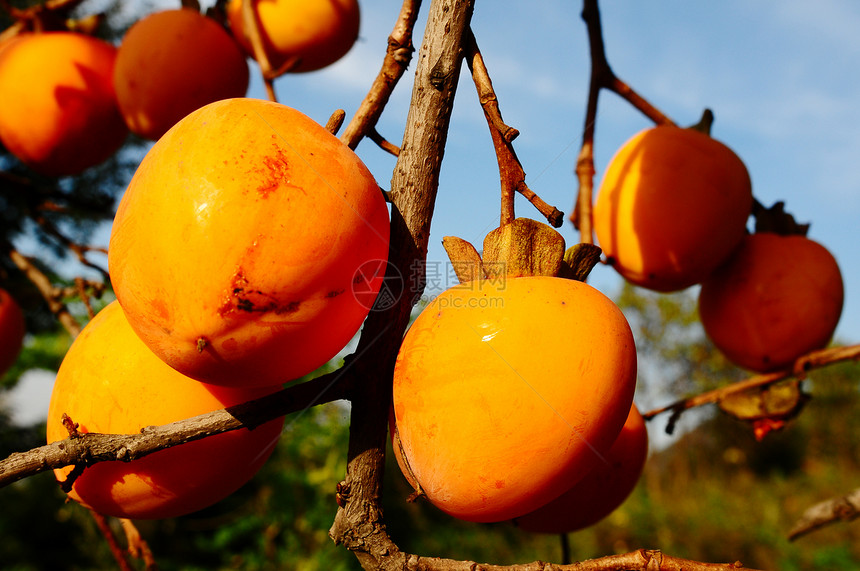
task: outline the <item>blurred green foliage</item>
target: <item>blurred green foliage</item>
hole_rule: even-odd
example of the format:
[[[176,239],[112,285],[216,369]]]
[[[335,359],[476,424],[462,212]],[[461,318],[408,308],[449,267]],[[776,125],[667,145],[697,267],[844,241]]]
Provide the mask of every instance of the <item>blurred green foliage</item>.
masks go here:
[[[695,428],[670,439],[667,447],[652,452],[639,485],[624,505],[597,525],[567,536],[573,561],[643,548],[660,549],[671,555],[712,562],[740,562],[764,570],[847,569],[860,567],[860,527],[850,523],[836,524],[789,543],[786,532],[808,506],[856,488],[860,479],[860,426],[858,384],[860,364],[845,363],[812,372],[805,384],[814,397],[803,412],[782,431],[770,433],[761,443],[755,440],[750,426],[710,408]],[[162,570],[240,569],[245,570],[359,570],[356,557],[327,538],[336,510],[335,489],[345,473],[349,412],[346,402],[334,402],[289,416],[279,447],[260,473],[236,494],[216,505],[190,516],[168,520],[136,522]],[[116,565],[90,515],[75,503],[66,503],[50,474],[42,474],[0,490],[0,559],[3,569],[116,569]],[[425,501],[406,502],[411,490],[389,454],[384,493],[385,522],[393,539],[405,551],[422,555],[505,564],[540,560],[561,561],[561,537],[525,533],[508,523],[478,524],[454,520]],[[630,290],[627,308],[638,340],[643,324],[651,331],[677,331],[654,336],[653,345],[643,344],[641,358],[652,359],[658,372],[661,352],[671,353],[673,359],[693,359],[703,352],[682,349],[684,344],[706,344],[689,314],[695,310],[689,293],[661,297],[663,306],[658,311],[644,301],[650,294]],[[14,427],[0,415],[0,457],[41,444],[45,427]],[[49,350],[44,345],[30,344],[23,357],[28,363],[45,355],[55,363],[62,350],[61,342]],[[653,443],[665,424],[660,415],[648,425]],[[701,382],[711,386],[726,381],[716,375]],[[722,364],[729,376],[741,374]],[[679,321],[661,325],[654,320]],[[695,366],[694,360],[678,370]]]

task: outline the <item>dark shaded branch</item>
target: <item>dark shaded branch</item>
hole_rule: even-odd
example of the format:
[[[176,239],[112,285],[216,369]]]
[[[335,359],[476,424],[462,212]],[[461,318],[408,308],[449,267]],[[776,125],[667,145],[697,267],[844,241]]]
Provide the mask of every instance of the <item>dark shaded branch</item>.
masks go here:
[[[397,302],[385,310],[372,312],[365,324],[359,344],[359,349],[366,343],[376,343],[373,359],[363,359],[356,363],[361,389],[354,392],[352,400],[350,438],[345,486],[351,490],[349,499],[338,511],[329,533],[333,540],[354,552],[362,565],[369,569],[397,566],[403,555],[387,534],[382,520],[381,499],[394,361],[413,306],[418,300],[425,286],[424,272],[429,236],[453,102],[463,58],[462,39],[471,19],[472,3],[467,0],[433,0],[430,5],[424,37],[419,54],[414,86],[402,144],[391,182],[390,198],[392,210],[389,276],[396,272],[405,281],[405,288]]]

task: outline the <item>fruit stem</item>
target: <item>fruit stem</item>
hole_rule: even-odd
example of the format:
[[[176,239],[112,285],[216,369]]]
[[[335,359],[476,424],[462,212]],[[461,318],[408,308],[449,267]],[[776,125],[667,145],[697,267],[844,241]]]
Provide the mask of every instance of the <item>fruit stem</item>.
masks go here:
[[[704,134],[710,136],[711,128],[715,118],[712,110],[706,108],[703,112],[699,122],[687,128]]]

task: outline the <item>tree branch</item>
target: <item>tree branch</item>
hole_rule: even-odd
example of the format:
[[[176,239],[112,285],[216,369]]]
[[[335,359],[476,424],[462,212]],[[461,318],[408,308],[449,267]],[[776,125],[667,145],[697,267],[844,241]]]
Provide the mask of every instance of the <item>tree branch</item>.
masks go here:
[[[49,278],[24,256],[9,246],[8,253],[9,258],[18,268],[37,288],[46,302],[50,310],[71,336],[75,337],[81,332],[81,326],[69,311],[66,305],[60,300],[54,287]]]
[[[499,166],[501,186],[501,207],[500,226],[510,223],[515,219],[514,202],[515,192],[520,192],[547,220],[554,227],[560,227],[563,222],[563,213],[556,208],[548,204],[529,188],[525,182],[525,172],[512,146],[512,141],[519,135],[518,131],[503,121],[497,98],[487,69],[473,33],[469,28],[465,38],[466,58],[490,131]]]
[[[792,541],[825,526],[840,521],[851,521],[860,516],[860,487],[845,495],[827,500],[814,505],[807,509],[789,532],[787,537]]]
[[[580,242],[593,243],[592,206],[594,187],[593,179],[595,172],[593,157],[594,137],[599,94],[601,89],[608,89],[623,98],[657,124],[672,125],[672,121],[616,76],[608,62],[603,39],[598,0],[583,0],[582,18],[586,25],[588,35],[591,58],[591,72],[582,143],[575,170],[578,179],[579,187],[575,208],[569,219],[580,232]]]
[[[453,102],[463,58],[462,39],[471,19],[472,3],[468,0],[433,0],[430,5],[424,37],[419,55],[415,81],[401,149],[392,178],[390,195],[392,211],[389,274],[399,273],[406,285],[403,294],[395,304],[383,311],[371,312],[358,345],[379,340],[372,359],[363,359],[355,365],[359,371],[361,390],[355,391],[352,402],[350,438],[345,486],[351,491],[349,499],[338,511],[329,533],[333,540],[354,552],[362,565],[369,570],[394,565],[404,557],[385,531],[380,503],[386,449],[393,369],[400,343],[411,313],[425,286],[425,277],[419,269],[425,267],[430,228],[438,187],[440,167],[444,153]]]
[[[665,412],[673,412],[666,432],[671,432],[671,428],[679,416],[686,410],[708,404],[716,403],[730,394],[741,392],[755,388],[764,388],[790,377],[804,378],[808,371],[848,360],[854,360],[860,358],[860,344],[850,346],[829,348],[811,352],[797,359],[793,366],[780,371],[753,376],[747,379],[691,397],[677,401],[669,405],[652,410],[642,415],[646,420],[650,420],[656,416]]]
[[[14,453],[0,462],[0,489],[18,480],[49,470],[71,465],[87,466],[104,461],[132,461],[162,449],[240,428],[252,429],[270,420],[320,404],[346,398],[353,378],[349,362],[338,370],[251,401],[160,426],[152,426],[142,429],[140,434],[126,435],[91,433],[81,434],[24,452]]]
[[[355,149],[363,137],[375,131],[376,125],[396,85],[410,63],[414,49],[412,41],[413,30],[422,0],[404,0],[397,20],[388,40],[388,45],[381,69],[366,96],[340,138],[350,148]],[[391,151],[391,148],[382,147],[386,150]]]

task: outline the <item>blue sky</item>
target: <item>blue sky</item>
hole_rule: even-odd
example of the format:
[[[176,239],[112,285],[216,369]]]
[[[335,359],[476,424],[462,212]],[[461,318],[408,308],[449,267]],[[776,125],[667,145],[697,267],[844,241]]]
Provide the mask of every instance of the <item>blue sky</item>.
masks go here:
[[[695,123],[706,106],[717,115],[711,135],[733,148],[749,168],[755,196],[767,206],[781,199],[800,222],[812,222],[809,237],[827,246],[840,262],[846,286],[846,304],[836,336],[847,342],[860,342],[860,252],[854,234],[860,220],[860,171],[856,167],[860,152],[860,35],[860,5],[849,0],[694,3],[681,0],[637,3],[614,1],[601,2],[606,51],[615,73],[681,125]],[[477,2],[472,24],[494,84],[505,120],[522,132],[514,144],[533,190],[565,212],[570,212],[576,187],[573,169],[580,143],[589,71],[587,40],[578,2],[548,1],[535,2]],[[441,237],[455,234],[480,246],[483,236],[498,224],[498,177],[490,139],[470,78],[464,73],[454,109],[428,255],[429,263],[445,264]],[[327,70],[305,76],[285,77],[276,84],[280,100],[324,121],[335,106],[353,112],[376,70],[399,3],[364,1],[361,40],[345,59]],[[597,121],[595,158],[598,180],[612,154],[628,137],[651,124],[615,94],[602,93]],[[382,120],[379,130],[394,143],[399,142],[410,94],[413,63]],[[386,188],[394,161],[366,141],[357,150]],[[609,267],[597,267],[590,282],[610,294],[618,287],[618,278]],[[537,216],[525,200],[517,199],[518,215]],[[561,230],[569,244],[578,241],[577,232],[567,223]],[[256,85],[250,95],[263,96]],[[415,39],[420,42],[421,21]]]
[[[836,337],[847,343],[860,343],[860,251],[855,234],[860,224],[860,36],[860,4],[849,0],[754,2],[727,0],[719,3],[676,0],[641,2],[601,1],[606,52],[615,73],[681,125],[695,123],[706,106],[717,115],[711,134],[734,149],[750,169],[754,195],[767,206],[781,199],[800,222],[812,222],[809,237],[823,243],[838,259],[845,279],[846,303]],[[568,214],[577,188],[573,170],[581,139],[589,74],[587,39],[578,1],[544,0],[537,2],[477,0],[472,24],[494,84],[505,121],[522,132],[514,144],[532,190]],[[444,269],[447,259],[441,245],[442,237],[456,234],[479,247],[485,234],[498,225],[498,172],[487,127],[469,76],[463,73],[454,110],[431,234],[428,262]],[[335,65],[317,72],[283,77],[275,83],[279,100],[324,123],[334,109],[345,108],[348,118],[355,111],[378,71],[400,5],[399,1],[363,0],[360,39],[348,55]],[[601,94],[595,141],[597,182],[612,154],[625,140],[651,123],[612,93]],[[380,133],[399,145],[411,91],[414,62],[399,85],[379,125]],[[384,188],[388,188],[395,159],[366,140],[356,150]],[[592,274],[590,283],[611,295],[621,283],[613,270],[599,265]],[[266,97],[253,67],[249,97]],[[517,198],[517,215],[539,217],[522,197]],[[578,241],[578,235],[568,222],[560,230],[570,245]],[[423,16],[416,27],[416,43],[421,43]],[[158,6],[178,6],[178,1],[158,0]],[[107,244],[107,228],[95,238]],[[421,13],[426,14],[430,0],[425,0]]]

